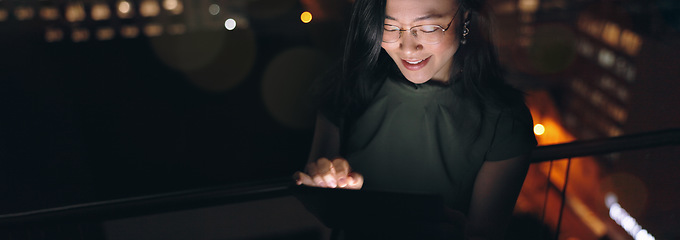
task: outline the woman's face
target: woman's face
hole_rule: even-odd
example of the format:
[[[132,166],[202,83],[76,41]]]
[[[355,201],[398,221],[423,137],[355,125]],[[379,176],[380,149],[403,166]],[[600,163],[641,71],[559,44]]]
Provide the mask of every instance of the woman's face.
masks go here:
[[[455,19],[438,44],[426,44],[422,43],[408,31],[402,32],[398,41],[391,43],[382,42],[381,46],[394,61],[404,76],[410,81],[417,84],[423,83],[431,79],[444,82],[449,80],[450,73],[454,54],[458,48],[459,44],[458,38],[455,33],[456,20]],[[434,24],[445,28],[454,17],[458,6],[457,1],[451,0],[386,0],[386,15],[385,24],[394,25],[403,30],[407,30],[414,26]]]

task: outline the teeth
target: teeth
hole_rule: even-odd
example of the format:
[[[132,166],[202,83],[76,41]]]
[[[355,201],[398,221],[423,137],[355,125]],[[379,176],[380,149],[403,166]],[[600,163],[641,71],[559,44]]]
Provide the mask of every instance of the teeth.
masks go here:
[[[423,58],[422,60],[417,61],[413,62],[404,60],[408,63],[411,64],[417,64],[425,60]]]

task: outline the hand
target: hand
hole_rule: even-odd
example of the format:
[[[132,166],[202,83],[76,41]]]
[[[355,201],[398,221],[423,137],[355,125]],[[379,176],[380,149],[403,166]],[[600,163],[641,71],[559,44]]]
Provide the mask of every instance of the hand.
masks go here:
[[[306,172],[296,172],[293,177],[298,185],[304,184],[308,186],[330,188],[335,188],[360,189],[363,185],[363,176],[360,174],[355,172],[351,172],[348,162],[342,158],[336,158],[331,161],[326,158],[319,158],[317,161],[308,163],[306,167]]]

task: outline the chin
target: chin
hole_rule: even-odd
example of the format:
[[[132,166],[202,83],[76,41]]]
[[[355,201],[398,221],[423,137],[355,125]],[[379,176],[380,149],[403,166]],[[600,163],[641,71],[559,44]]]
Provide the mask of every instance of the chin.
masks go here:
[[[419,76],[411,74],[403,74],[403,71],[402,73],[407,80],[415,84],[420,84],[424,83],[428,81],[433,77],[431,76]]]

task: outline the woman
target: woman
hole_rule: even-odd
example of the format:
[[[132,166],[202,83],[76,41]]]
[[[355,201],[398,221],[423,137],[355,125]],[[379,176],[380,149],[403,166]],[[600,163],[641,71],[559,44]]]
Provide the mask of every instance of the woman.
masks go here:
[[[481,0],[357,0],[353,9],[342,65],[335,74],[330,74],[320,91],[320,105],[310,157],[304,172],[297,172],[294,177],[298,184],[319,187],[359,189],[419,193],[434,193],[442,196],[448,208],[465,216],[465,233],[469,239],[498,239],[502,238],[529,165],[528,154],[537,143],[531,129],[533,124],[529,112],[523,102],[521,93],[505,84],[490,36],[489,19]]]

